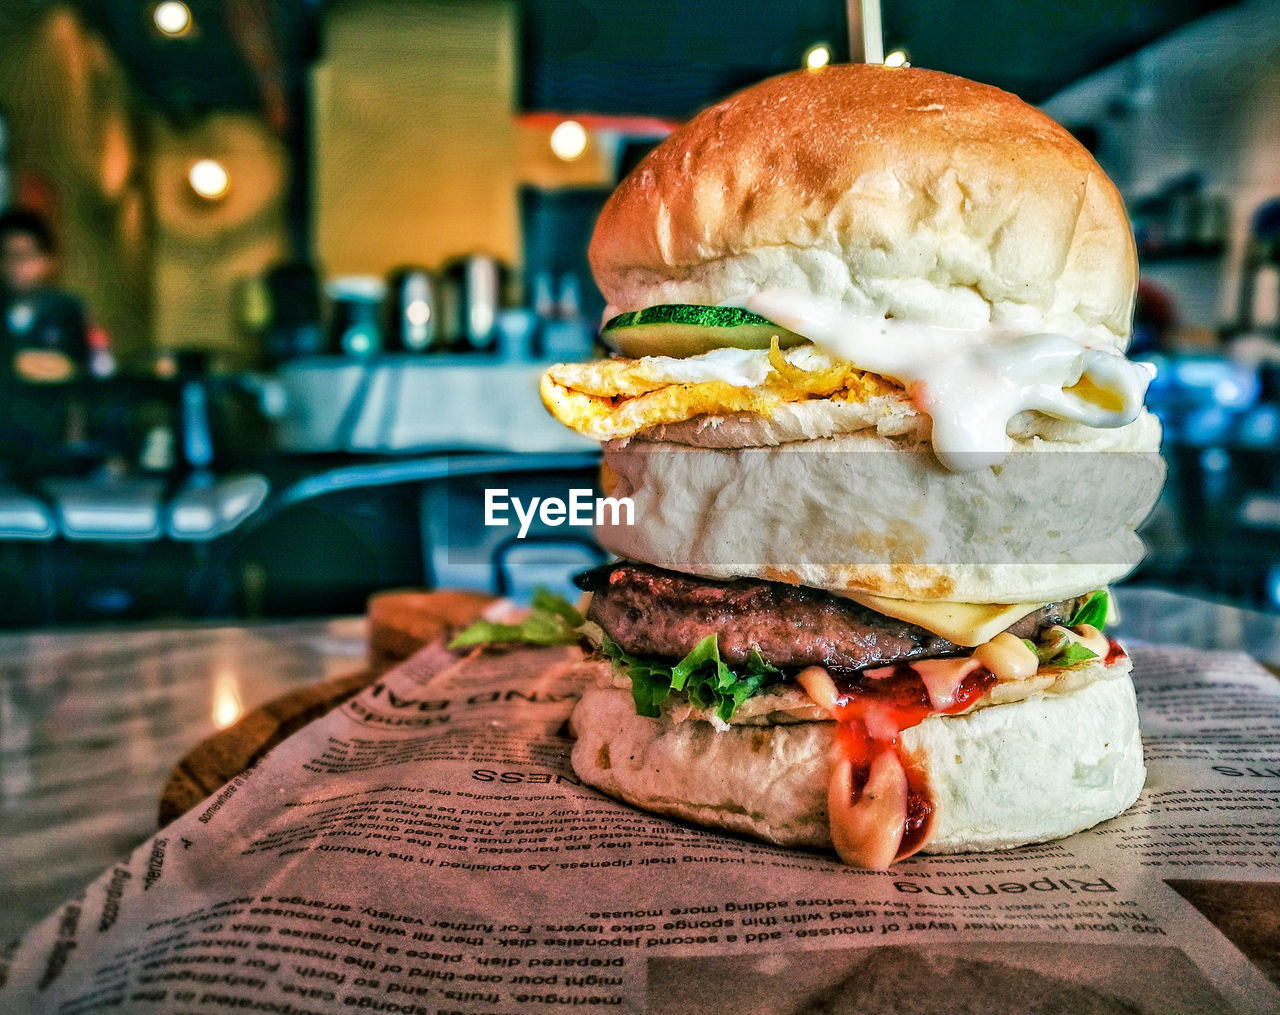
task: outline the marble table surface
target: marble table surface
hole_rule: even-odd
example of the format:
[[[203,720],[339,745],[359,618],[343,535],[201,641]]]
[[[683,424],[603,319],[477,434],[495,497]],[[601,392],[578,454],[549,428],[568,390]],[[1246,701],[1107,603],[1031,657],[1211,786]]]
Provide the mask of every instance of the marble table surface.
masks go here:
[[[362,669],[366,659],[364,618],[233,626],[190,625],[0,635],[0,899],[0,945],[24,930],[155,831],[160,794],[174,764],[202,739],[233,723],[242,713],[295,689]]]
[[[227,626],[193,625],[0,635],[0,899],[0,945],[22,931],[155,831],[160,795],[172,767],[194,745],[255,707],[292,690],[359,670],[366,659],[363,618]],[[1280,667],[1280,617],[1244,611],[1162,591],[1123,587],[1118,593],[1121,636],[1145,641],[1248,651],[1265,663]]]

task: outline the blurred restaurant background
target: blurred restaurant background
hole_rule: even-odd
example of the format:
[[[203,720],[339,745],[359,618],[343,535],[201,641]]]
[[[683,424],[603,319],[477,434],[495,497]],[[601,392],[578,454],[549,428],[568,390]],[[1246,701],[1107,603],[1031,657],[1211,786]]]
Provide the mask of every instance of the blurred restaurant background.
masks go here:
[[[701,107],[768,74],[849,57],[841,0],[220,0],[6,0],[0,7],[0,200],[5,309],[0,431],[0,625],[26,627],[139,620],[283,617],[360,612],[369,593],[389,586],[466,587],[523,595],[603,559],[590,539],[547,528],[520,542],[482,525],[482,489],[499,484],[519,497],[594,483],[596,451],[542,411],[536,381],[544,363],[590,355],[603,306],[584,256],[594,217],[616,182],[663,136]],[[1272,611],[1280,603],[1280,0],[1117,0],[1113,2],[884,0],[888,58],[989,81],[1041,106],[1090,147],[1127,199],[1143,263],[1133,353],[1157,365],[1149,402],[1165,423],[1169,484],[1145,532],[1152,552],[1133,580]]]

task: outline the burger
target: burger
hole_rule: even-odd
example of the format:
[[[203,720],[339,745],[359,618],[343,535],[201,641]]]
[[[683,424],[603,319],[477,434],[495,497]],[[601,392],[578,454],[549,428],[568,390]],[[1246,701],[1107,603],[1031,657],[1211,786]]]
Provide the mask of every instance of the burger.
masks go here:
[[[573,712],[573,767],[585,782],[638,807],[786,846],[833,850],[848,864],[884,868],[909,855],[1009,848],[1068,835],[1120,813],[1137,799],[1145,777],[1129,656],[1105,632],[1108,587],[1142,559],[1138,527],[1163,485],[1158,423],[1142,406],[1150,372],[1126,358],[1137,273],[1134,243],[1120,196],[1088,152],[1064,129],[1011,94],[930,70],[850,64],[784,75],[749,88],[698,115],[651,152],[619,186],[600,213],[588,254],[608,306],[601,335],[613,356],[547,370],[542,399],[560,422],[602,442],[605,493],[635,507],[597,526],[597,539],[618,559],[578,579],[592,597],[581,629],[606,665]]]

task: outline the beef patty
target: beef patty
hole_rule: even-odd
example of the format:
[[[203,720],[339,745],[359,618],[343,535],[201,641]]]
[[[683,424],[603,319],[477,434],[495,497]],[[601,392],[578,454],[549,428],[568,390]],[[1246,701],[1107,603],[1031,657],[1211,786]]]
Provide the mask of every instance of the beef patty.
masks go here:
[[[588,614],[626,653],[678,660],[709,634],[717,634],[720,656],[728,663],[745,663],[754,648],[771,664],[787,670],[817,664],[839,674],[903,661],[963,654],[970,650],[913,624],[890,618],[845,598],[821,590],[753,579],[717,581],[629,562],[619,562],[588,571],[577,578],[578,587],[593,593]],[[1017,637],[1034,638],[1044,627],[1065,623],[1079,608],[1086,596],[1042,606],[1007,629]]]

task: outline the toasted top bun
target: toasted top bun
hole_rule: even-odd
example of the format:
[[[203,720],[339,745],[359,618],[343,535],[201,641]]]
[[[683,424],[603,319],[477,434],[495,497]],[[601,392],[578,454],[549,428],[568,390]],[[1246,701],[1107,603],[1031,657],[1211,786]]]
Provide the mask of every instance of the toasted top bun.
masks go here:
[[[997,326],[1086,337],[1091,345],[1122,350],[1127,346],[1137,272],[1134,242],[1120,196],[1093,158],[1066,130],[1010,93],[936,71],[855,64],[790,73],[751,87],[700,114],[651,152],[615,191],[598,220],[589,253],[596,280],[610,304],[605,316],[664,303],[716,304],[739,299],[763,286],[842,300],[858,312],[909,318],[962,327]]]

